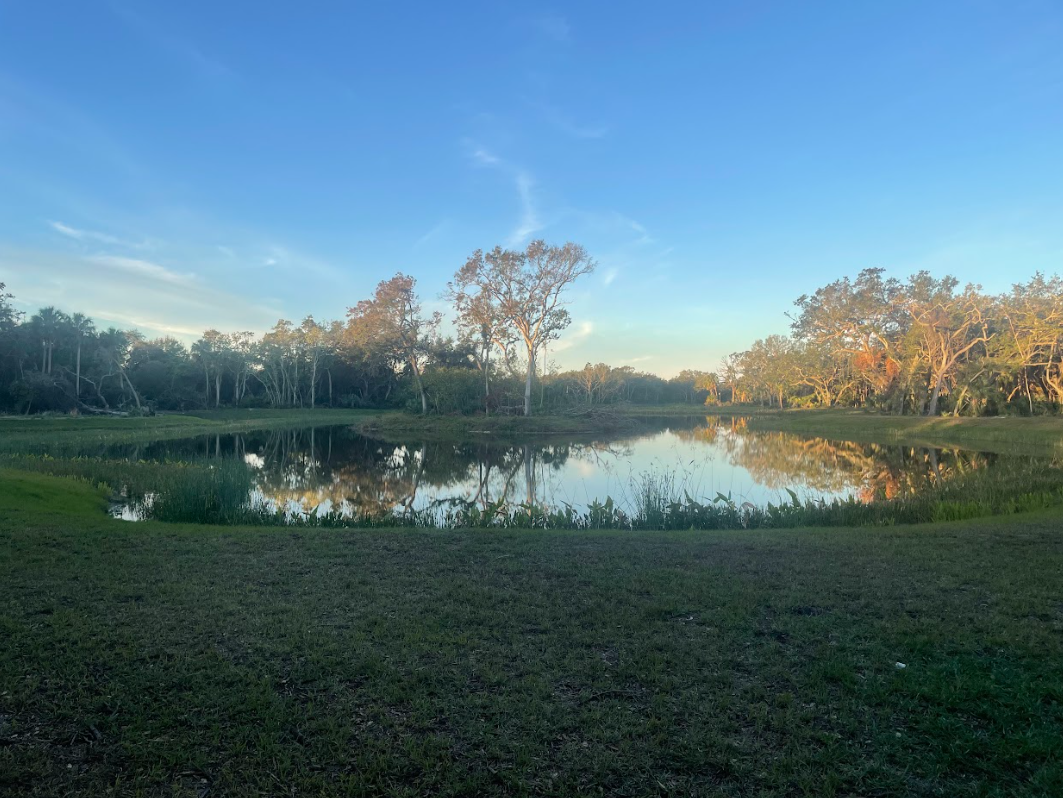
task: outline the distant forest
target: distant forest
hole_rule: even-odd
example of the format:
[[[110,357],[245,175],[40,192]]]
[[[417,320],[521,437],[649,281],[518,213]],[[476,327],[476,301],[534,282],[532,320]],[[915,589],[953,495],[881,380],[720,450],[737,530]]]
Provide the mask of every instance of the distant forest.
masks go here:
[[[771,336],[725,358],[716,371],[687,370],[670,379],[602,362],[563,372],[548,361],[549,346],[569,324],[564,292],[596,266],[579,245],[549,246],[538,240],[522,251],[476,252],[456,274],[445,295],[453,305],[455,336],[440,335],[441,315],[422,312],[414,278],[401,274],[380,283],[373,296],[350,307],[344,320],[318,321],[309,315],[298,324],[282,319],[267,333],[207,331],[190,347],[170,337],[147,339],[138,330],[98,329],[87,315],[46,306],[27,318],[14,309],[12,296],[0,283],[0,409],[9,412],[150,412],[225,407],[392,407],[427,413],[532,413],[579,405],[638,404],[759,404],[778,407],[872,407],[899,414],[972,415],[1057,413],[1063,405],[1063,281],[1038,275],[998,297],[922,271],[904,282],[886,278],[880,269],[863,270],[855,279],[843,278],[797,299],[789,336]]]

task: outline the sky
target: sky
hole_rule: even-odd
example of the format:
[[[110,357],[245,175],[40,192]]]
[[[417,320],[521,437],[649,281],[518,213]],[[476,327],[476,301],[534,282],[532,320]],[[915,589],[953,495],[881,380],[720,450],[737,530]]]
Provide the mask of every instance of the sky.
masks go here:
[[[999,292],[1037,272],[1063,272],[1063,4],[1059,0],[835,2],[679,2],[481,3],[62,0],[0,0],[0,279],[27,313],[45,304],[89,314],[99,323],[192,341],[205,329],[265,331],[281,318],[337,319],[397,270],[416,276],[426,309],[447,311],[440,292],[474,249],[523,245],[534,238],[585,245],[599,267],[570,293],[572,325],[548,356],[564,368],[602,361],[670,375],[684,368],[713,369],[723,356],[769,334],[786,332],[794,299],[840,277],[874,266],[902,278],[922,268]]]

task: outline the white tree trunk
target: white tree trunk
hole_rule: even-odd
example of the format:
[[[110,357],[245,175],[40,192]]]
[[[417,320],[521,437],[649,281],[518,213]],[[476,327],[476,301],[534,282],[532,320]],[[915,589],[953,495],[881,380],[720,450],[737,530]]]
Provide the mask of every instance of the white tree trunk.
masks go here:
[[[533,349],[529,346],[528,353],[528,364],[525,389],[524,416],[531,416],[531,397],[533,377],[535,368],[535,358]]]

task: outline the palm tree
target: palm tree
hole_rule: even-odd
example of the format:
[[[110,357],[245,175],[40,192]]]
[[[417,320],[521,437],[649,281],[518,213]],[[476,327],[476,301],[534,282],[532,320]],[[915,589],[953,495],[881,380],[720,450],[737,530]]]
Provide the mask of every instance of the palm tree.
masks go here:
[[[41,337],[42,347],[42,366],[41,371],[46,374],[50,374],[52,370],[52,358],[56,341],[60,334],[62,328],[67,321],[66,315],[53,306],[42,307],[32,318],[31,322],[37,329]]]
[[[69,319],[69,324],[76,337],[76,397],[80,400],[81,364],[82,347],[84,339],[95,334],[95,328],[91,319],[80,313],[73,313]]]

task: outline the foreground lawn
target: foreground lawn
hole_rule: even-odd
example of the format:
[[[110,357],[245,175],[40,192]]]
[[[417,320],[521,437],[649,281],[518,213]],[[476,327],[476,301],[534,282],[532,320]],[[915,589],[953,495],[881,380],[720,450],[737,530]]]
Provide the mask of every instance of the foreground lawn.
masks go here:
[[[1059,796],[1063,790],[1063,541],[1058,513],[892,529],[705,533],[589,533],[258,530],[114,522],[102,516],[102,494],[70,480],[0,471],[0,795],[174,795],[826,795]]]

